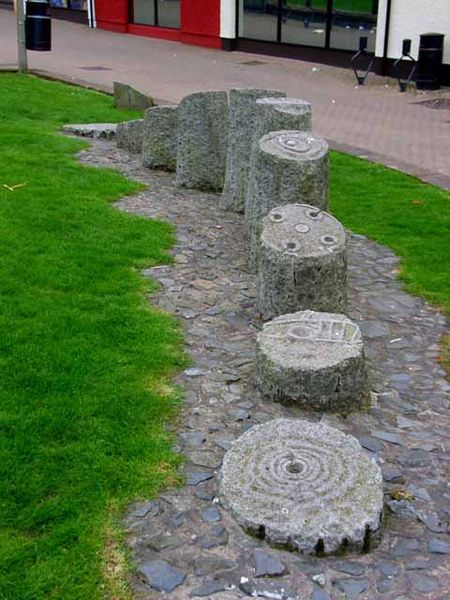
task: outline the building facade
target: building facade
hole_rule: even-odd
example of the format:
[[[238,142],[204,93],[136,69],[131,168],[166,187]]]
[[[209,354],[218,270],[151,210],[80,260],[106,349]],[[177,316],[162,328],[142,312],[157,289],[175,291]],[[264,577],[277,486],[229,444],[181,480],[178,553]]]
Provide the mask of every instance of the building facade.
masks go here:
[[[412,56],[417,57],[420,34],[431,32],[446,34],[444,49],[444,81],[450,84],[450,0],[113,0],[95,0],[94,19],[97,27],[116,31],[149,36],[227,50],[236,49],[295,57],[344,66],[348,66],[349,58],[358,48],[361,36],[367,38],[367,49],[376,55],[376,71],[388,74],[394,60],[401,56],[403,38],[412,39]]]

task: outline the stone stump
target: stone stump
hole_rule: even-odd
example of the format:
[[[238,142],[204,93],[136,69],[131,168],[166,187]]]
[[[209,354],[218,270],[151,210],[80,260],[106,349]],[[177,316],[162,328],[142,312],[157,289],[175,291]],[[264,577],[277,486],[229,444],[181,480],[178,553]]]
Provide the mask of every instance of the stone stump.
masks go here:
[[[250,265],[255,267],[255,254],[259,241],[262,219],[274,207],[292,203],[299,203],[311,205],[325,211],[328,205],[328,145],[325,140],[310,133],[295,131],[277,131],[264,135],[255,146],[249,180],[245,216],[246,224],[250,239]]]
[[[265,324],[257,339],[256,378],[257,386],[263,395],[273,400],[298,404],[303,408],[321,411],[338,411],[347,413],[368,405],[369,391],[362,336],[359,327],[343,314],[308,311],[302,311],[296,313],[283,315]]]
[[[311,104],[305,100],[293,98],[264,98],[256,101],[255,106],[255,124],[252,143],[257,143],[261,137],[272,131],[287,130],[311,131],[312,127],[312,117]]]
[[[236,440],[225,456],[221,472],[220,500],[247,532],[265,538],[268,543],[308,554],[329,554],[343,550],[366,551],[381,537],[381,523],[383,508],[382,474],[379,466],[366,453],[355,438],[327,425],[296,419],[278,419],[252,427]]]
[[[221,208],[240,212],[244,212],[245,196],[246,192],[255,122],[255,104],[256,100],[267,97],[285,97],[284,92],[261,89],[231,89],[229,95],[229,125],[227,155],[224,187],[220,203]]]
[[[176,181],[178,185],[185,187],[208,191],[222,191],[224,181],[228,124],[228,103],[226,91],[208,91],[193,94],[184,98],[179,105],[178,120],[178,140],[176,174]]]
[[[142,159],[144,166],[153,169],[161,169],[169,171],[175,171],[176,167],[177,145],[178,113],[178,106],[158,106],[147,109],[144,116],[144,125],[142,149]]]
[[[299,204],[292,204],[275,208],[264,218],[257,259],[258,270],[257,281],[257,306],[265,320],[284,314],[308,309],[318,311],[345,312],[347,296],[346,276],[347,272],[346,236],[344,228],[334,217],[311,206]]]
[[[138,119],[117,124],[116,135],[116,140],[117,146],[126,150],[132,153],[141,153],[142,149],[143,138],[144,120],[142,119]]]

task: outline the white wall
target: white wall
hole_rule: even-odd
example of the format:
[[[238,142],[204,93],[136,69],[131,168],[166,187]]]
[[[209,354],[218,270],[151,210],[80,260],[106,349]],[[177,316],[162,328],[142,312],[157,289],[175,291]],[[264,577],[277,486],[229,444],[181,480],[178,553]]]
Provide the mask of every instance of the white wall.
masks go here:
[[[220,8],[221,12],[220,19],[220,37],[225,38],[234,39],[236,36],[236,0],[221,0]]]
[[[411,55],[417,59],[420,33],[445,33],[444,46],[444,63],[450,64],[450,0],[391,0],[391,12],[388,54],[388,58],[398,58],[401,54],[403,39],[408,38],[412,41]],[[386,8],[387,0],[380,0],[377,27],[376,50],[376,56],[383,57],[383,52]]]

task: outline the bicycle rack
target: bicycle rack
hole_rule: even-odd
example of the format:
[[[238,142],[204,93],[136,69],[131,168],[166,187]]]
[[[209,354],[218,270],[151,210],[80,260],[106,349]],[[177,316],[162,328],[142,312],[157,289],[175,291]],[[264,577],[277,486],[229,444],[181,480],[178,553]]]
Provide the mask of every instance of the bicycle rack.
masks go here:
[[[363,36],[359,40],[359,48],[357,52],[352,56],[351,61],[353,71],[357,80],[358,85],[364,85],[365,82],[369,73],[372,69],[374,62],[374,56],[370,57],[370,56],[367,50],[367,42],[368,38]],[[361,74],[359,73],[355,63],[361,56],[370,58],[365,71]]]
[[[393,68],[393,73],[397,80],[400,88],[400,92],[405,92],[409,83],[411,82],[415,74],[417,66],[416,60],[410,55],[411,45],[411,39],[404,39],[402,46],[402,53],[401,57],[397,59],[394,63]],[[400,65],[404,59],[412,60],[412,66],[408,76],[405,80],[402,80],[400,76]]]

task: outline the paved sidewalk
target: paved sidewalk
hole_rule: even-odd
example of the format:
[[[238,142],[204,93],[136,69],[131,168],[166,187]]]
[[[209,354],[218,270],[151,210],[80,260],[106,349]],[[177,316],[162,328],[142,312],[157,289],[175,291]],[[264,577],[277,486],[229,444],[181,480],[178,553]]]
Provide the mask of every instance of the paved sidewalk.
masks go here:
[[[63,79],[79,82],[110,91],[114,80],[128,82],[147,92],[160,101],[177,102],[186,94],[205,89],[223,89],[233,87],[264,87],[283,90],[290,96],[305,98],[313,104],[314,131],[323,136],[336,148],[373,159],[398,168],[450,189],[450,113],[448,109],[434,109],[423,102],[439,98],[450,98],[450,88],[434,93],[413,92],[399,93],[396,82],[371,75],[365,87],[356,87],[352,71],[302,61],[235,52],[230,53],[184,45],[179,43],[89,29],[82,25],[53,20],[53,51],[49,53],[29,52],[29,67]],[[0,69],[15,66],[16,60],[15,19],[12,12],[0,8]]]

